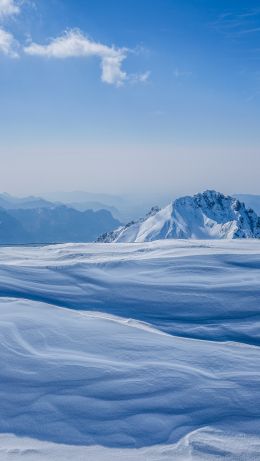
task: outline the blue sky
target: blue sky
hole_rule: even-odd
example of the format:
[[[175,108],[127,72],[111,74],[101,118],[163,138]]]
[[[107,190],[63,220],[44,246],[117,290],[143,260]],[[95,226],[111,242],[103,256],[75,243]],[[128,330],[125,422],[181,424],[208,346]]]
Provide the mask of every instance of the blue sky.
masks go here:
[[[97,192],[155,194],[174,194],[195,192],[209,187],[229,192],[247,192],[260,193],[258,174],[260,166],[259,142],[260,106],[260,1],[222,0],[40,0],[30,1],[0,0],[0,127],[1,189],[17,194],[36,193],[54,190],[82,189]]]

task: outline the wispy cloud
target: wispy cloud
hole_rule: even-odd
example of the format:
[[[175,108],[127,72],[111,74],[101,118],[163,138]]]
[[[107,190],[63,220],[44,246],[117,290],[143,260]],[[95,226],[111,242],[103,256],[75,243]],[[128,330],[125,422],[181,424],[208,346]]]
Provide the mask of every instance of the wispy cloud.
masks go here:
[[[256,8],[254,9],[245,9],[239,12],[234,12],[229,11],[221,14],[215,22],[211,23],[211,27],[212,27],[218,32],[231,38],[239,38],[240,36],[258,33],[260,32],[260,8]]]
[[[16,58],[19,56],[18,53],[18,48],[19,46],[17,42],[11,33],[8,32],[1,28],[0,29],[0,52],[7,56],[11,57],[12,58]]]
[[[19,13],[20,11],[20,7],[16,1],[14,0],[0,0],[0,18],[1,18],[14,15]]]
[[[178,68],[176,68],[173,73],[174,77],[177,79],[182,78],[189,77],[193,74],[192,73],[191,71],[182,71]]]
[[[128,80],[132,83],[134,84],[137,83],[144,83],[144,84],[149,82],[150,77],[151,73],[150,71],[146,71],[146,72],[138,74],[132,74],[128,76]]]
[[[24,48],[26,54],[50,58],[65,59],[75,57],[96,57],[100,59],[101,63],[101,80],[106,83],[118,86],[120,86],[131,77],[122,69],[122,63],[127,57],[129,50],[126,48],[119,48],[114,46],[110,46],[94,41],[77,29],[67,31],[60,36],[50,41],[48,44],[44,45],[38,44],[33,42]],[[146,81],[149,76],[148,72],[139,76],[139,81]]]

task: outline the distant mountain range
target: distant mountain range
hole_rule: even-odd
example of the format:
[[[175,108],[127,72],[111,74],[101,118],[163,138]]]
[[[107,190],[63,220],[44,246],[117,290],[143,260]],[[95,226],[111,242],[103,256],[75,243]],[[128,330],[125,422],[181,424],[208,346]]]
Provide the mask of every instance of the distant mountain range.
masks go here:
[[[114,231],[103,235],[99,237],[98,242],[140,242],[151,241],[159,239],[224,239],[247,238],[260,238],[260,219],[252,209],[247,209],[245,205],[237,199],[233,197],[224,195],[215,191],[208,191],[192,196],[181,197],[162,209],[154,208],[143,218],[120,227]]]
[[[55,205],[51,202],[39,197],[31,196],[23,198],[20,198],[12,196],[11,195],[6,193],[2,193],[1,195],[0,193],[0,208],[3,208],[7,210],[14,209],[24,209],[47,208],[51,208]]]
[[[56,203],[60,204],[64,204],[79,211],[85,211],[91,209],[97,211],[103,209],[110,211],[116,219],[124,221],[124,213],[120,211],[124,209],[125,204],[124,199],[110,194],[92,193],[87,192],[83,191],[73,191],[69,192],[60,192],[52,193],[44,195],[44,199],[48,202]]]
[[[32,196],[23,198],[17,198],[5,193],[0,194],[0,244],[35,244],[75,242],[89,242],[97,240],[101,242],[143,242],[157,239],[186,238],[206,239],[211,238],[259,238],[259,219],[253,209],[260,213],[260,196],[238,194],[235,198],[212,191],[208,191],[191,197],[184,197],[176,200],[164,208],[153,207],[149,213],[143,218],[131,221],[126,225],[122,225],[124,212],[123,202],[113,196],[75,192],[66,196],[76,202],[63,203],[59,201],[53,202],[45,198]],[[121,206],[122,214],[113,204],[109,204],[109,197]],[[145,205],[141,200],[134,213]],[[127,202],[125,217],[130,210],[130,202]],[[95,198],[105,199],[106,204],[95,200]],[[91,198],[93,201],[84,201]]]
[[[132,195],[124,195],[120,196],[101,193],[91,193],[84,191],[73,191],[69,192],[60,192],[45,194],[42,196],[48,201],[65,204],[70,207],[75,208],[81,211],[85,211],[87,209],[99,210],[100,209],[106,209],[112,213],[114,217],[125,223],[129,222],[132,219],[137,219],[145,213],[155,201],[160,205],[163,205],[168,202],[170,196],[159,196],[155,194],[150,194],[145,197],[141,197],[136,193]]]
[[[65,205],[59,205],[37,197],[29,197],[21,199],[13,197],[7,194],[0,194],[0,244],[24,244],[78,242],[90,242],[95,240],[100,233],[110,231],[119,225],[120,221],[114,218],[109,210],[105,210],[92,211],[92,210],[80,211]]]

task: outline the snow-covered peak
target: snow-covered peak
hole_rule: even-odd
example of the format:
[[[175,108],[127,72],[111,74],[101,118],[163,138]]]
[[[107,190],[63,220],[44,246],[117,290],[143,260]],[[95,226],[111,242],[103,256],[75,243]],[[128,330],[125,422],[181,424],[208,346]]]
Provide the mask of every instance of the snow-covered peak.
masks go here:
[[[228,196],[213,190],[209,190],[192,196],[187,196],[179,198],[161,210],[155,207],[144,218],[121,227],[110,233],[101,236],[98,240],[100,242],[142,242],[160,239],[172,239],[176,238],[185,239],[223,239],[246,238],[260,238],[260,219],[252,209],[246,209],[245,205],[234,197]]]

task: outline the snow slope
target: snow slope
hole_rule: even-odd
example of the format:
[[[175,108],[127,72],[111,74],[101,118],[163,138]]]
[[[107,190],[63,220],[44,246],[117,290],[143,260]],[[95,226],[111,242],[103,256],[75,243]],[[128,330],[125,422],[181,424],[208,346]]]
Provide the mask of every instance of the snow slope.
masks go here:
[[[258,348],[239,344],[196,341],[163,334],[123,322],[119,320],[60,309],[44,304],[22,301],[4,300],[1,304],[1,350],[0,391],[1,397],[0,432],[28,436],[48,441],[72,444],[99,445],[114,447],[139,447],[176,442],[192,430],[211,425],[213,421],[216,428],[224,430],[232,426],[232,431],[260,434],[260,357]],[[254,428],[249,422],[254,419]]]
[[[246,238],[260,238],[260,219],[251,209],[247,210],[244,204],[238,200],[232,197],[224,195],[215,191],[205,191],[204,193],[195,195],[194,197],[183,197],[176,200],[166,207],[160,210],[153,209],[145,218],[127,225],[119,228],[113,232],[105,234],[98,239],[99,242],[109,243],[112,242],[142,242],[160,239],[223,239]]]
[[[254,460],[260,458],[260,351],[259,347],[260,277],[260,240],[205,241],[172,240],[140,244],[72,244],[43,247],[0,247],[0,403],[0,458],[4,460],[63,460],[67,459],[105,461],[112,459],[135,461],[154,460]]]
[[[249,344],[260,345],[260,300],[260,240],[201,241],[171,240],[139,244],[71,244],[42,247],[0,247],[0,295],[39,301],[76,309],[98,311],[146,322],[166,332],[171,334],[201,339],[242,341]]]

